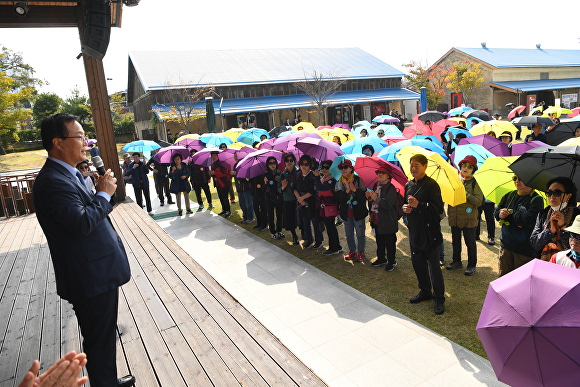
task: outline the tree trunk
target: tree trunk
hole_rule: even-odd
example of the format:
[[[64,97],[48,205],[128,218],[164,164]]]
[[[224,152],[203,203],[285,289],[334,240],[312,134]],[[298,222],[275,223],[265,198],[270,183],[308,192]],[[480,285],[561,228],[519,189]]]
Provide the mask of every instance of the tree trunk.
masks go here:
[[[2,144],[0,142],[0,155],[6,155],[6,152]]]

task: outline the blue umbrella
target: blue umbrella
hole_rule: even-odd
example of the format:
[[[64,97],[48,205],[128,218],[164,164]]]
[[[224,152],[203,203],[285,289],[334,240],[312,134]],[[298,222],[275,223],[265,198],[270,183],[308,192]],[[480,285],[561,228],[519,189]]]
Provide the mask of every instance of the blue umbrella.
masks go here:
[[[441,148],[443,147],[441,140],[434,135],[416,135],[411,138],[413,139],[418,139],[431,141]]]
[[[392,118],[392,116],[383,114],[384,115],[380,115],[373,118],[372,121],[373,122],[377,123],[378,122],[382,119],[387,118]]]
[[[353,132],[355,128],[362,127],[360,126],[370,129],[372,124],[365,120],[361,121],[359,121],[352,126],[352,130]]]
[[[220,144],[224,143],[228,145],[232,144],[233,142],[230,138],[222,134],[210,133],[206,133],[202,135],[201,135],[199,139],[201,141],[205,143],[207,148],[218,148]]]
[[[459,116],[468,111],[474,110],[473,108],[465,106],[461,106],[452,109],[448,111],[449,116]]]
[[[466,118],[466,121],[467,129],[470,129],[475,125],[481,122],[483,122],[485,121],[476,117],[468,117],[470,118]]]
[[[344,161],[346,159],[350,160],[352,162],[353,170],[355,165],[356,159],[358,157],[365,157],[365,155],[361,154],[352,154],[348,155],[346,154],[339,156],[335,157],[329,169],[329,171],[333,177],[337,180],[339,180],[342,175],[341,171],[338,169],[338,165]]]
[[[495,155],[479,144],[467,144],[465,145],[460,145],[456,146],[452,156],[453,162],[457,167],[457,163],[464,159],[466,155],[471,155],[476,158],[478,169],[486,159],[492,157],[496,157]]]
[[[153,150],[161,148],[161,146],[154,141],[146,140],[139,140],[128,143],[121,149],[127,152],[149,152]]]
[[[443,149],[431,141],[424,139],[411,139],[397,142],[392,145],[385,148],[379,152],[377,156],[391,162],[398,161],[397,154],[403,147],[408,146],[417,146],[439,153],[444,159],[448,159]]]
[[[350,141],[340,147],[346,154],[357,153],[362,153],[363,148],[367,145],[371,145],[375,151],[373,153],[377,152],[388,145],[385,141],[379,138],[375,137],[365,137],[363,138],[357,138],[352,141]]]
[[[360,138],[361,136],[361,132],[363,129],[367,131],[367,137],[377,137],[377,135],[378,131],[376,129],[372,129],[362,126],[357,126],[359,127],[354,127],[351,132],[351,134],[355,136],[356,138]]]
[[[269,133],[266,130],[258,128],[254,128],[246,130],[239,135],[236,140],[237,142],[241,142],[251,146],[255,142],[261,142],[260,136],[265,135],[268,140],[270,137]]]
[[[393,125],[385,124],[380,124],[374,129],[377,130],[383,130],[385,135],[387,136],[396,135],[402,135],[402,133],[397,126]]]
[[[297,133],[299,132],[290,130],[288,131],[281,132],[278,134],[278,138],[284,137],[284,136]]]
[[[421,87],[420,90],[420,109],[421,113],[426,112],[428,109],[427,96],[427,92],[426,87]]]
[[[453,127],[449,127],[447,131],[444,135],[445,139],[448,141],[450,140],[448,134],[449,133],[451,133],[455,139],[458,133],[459,134],[461,133],[466,135],[466,137],[470,137],[474,136],[468,130],[460,128]]]

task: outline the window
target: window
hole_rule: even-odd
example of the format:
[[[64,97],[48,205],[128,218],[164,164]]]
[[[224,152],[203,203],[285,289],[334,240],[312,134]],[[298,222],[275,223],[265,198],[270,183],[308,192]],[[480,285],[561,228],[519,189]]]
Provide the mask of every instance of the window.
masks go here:
[[[540,75],[540,80],[546,80],[550,79],[549,77],[549,73],[547,72],[541,72]]]

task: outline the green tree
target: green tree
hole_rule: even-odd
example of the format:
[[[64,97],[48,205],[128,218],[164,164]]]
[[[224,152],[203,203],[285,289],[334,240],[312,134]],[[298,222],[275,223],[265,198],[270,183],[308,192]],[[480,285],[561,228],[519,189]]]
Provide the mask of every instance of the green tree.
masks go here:
[[[408,74],[404,75],[403,80],[403,86],[410,90],[420,93],[421,87],[425,87],[427,92],[427,103],[429,109],[436,109],[438,105],[443,99],[446,82],[445,80],[452,70],[447,65],[439,65],[435,67],[429,68],[424,67],[420,62],[412,61],[409,63],[402,65],[408,69]]]
[[[130,112],[126,105],[126,93],[117,92],[109,96],[110,100],[110,106],[112,117],[113,127],[115,134],[129,134],[134,133],[135,129],[134,124],[134,114]]]
[[[22,101],[27,100],[30,98],[34,90],[33,88],[22,88],[16,91],[14,87],[15,80],[7,75],[4,71],[0,71],[0,154],[5,155],[5,148],[11,140],[19,140],[16,130],[18,129],[19,124],[27,119],[31,116],[31,111],[22,106]]]
[[[80,94],[78,87],[77,87],[71,91],[71,95],[64,100],[61,106],[60,112],[71,114],[77,116],[79,122],[87,134],[94,137],[94,126],[92,120],[92,113],[90,99],[86,96]]]
[[[446,77],[447,82],[447,88],[457,93],[462,93],[465,103],[474,103],[471,99],[474,89],[478,88],[484,81],[483,75],[484,71],[481,65],[478,63],[466,61],[457,61],[452,63],[452,71],[450,75]]]
[[[5,47],[2,47],[0,53],[0,71],[4,71],[7,76],[11,77],[14,81],[11,86],[11,90],[19,90],[27,88],[31,88],[34,89],[33,93],[36,93],[36,87],[42,86],[48,84],[48,83],[40,79],[34,77],[35,70],[29,65],[25,63],[21,54],[13,51]]]
[[[61,105],[63,101],[58,95],[50,93],[43,93],[38,95],[35,99],[32,111],[32,116],[34,120],[34,126],[39,129],[41,122],[47,117],[59,111]]]

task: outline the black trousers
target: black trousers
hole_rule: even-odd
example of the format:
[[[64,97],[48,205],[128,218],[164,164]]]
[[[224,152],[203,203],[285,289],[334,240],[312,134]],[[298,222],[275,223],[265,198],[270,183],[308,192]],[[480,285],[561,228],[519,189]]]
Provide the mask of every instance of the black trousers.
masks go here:
[[[376,234],[377,254],[378,261],[382,262],[386,260],[390,263],[394,263],[396,260],[396,244],[397,240],[396,233],[390,234]]]
[[[444,290],[444,283],[443,276],[439,262],[439,248],[434,248],[426,252],[415,252],[411,245],[412,255],[412,263],[418,282],[418,286],[424,293],[433,294],[435,299],[439,301],[445,301]]]
[[[229,195],[230,186],[226,186],[228,187],[220,188],[218,186],[217,190],[218,196],[222,207],[222,211],[229,212],[231,212],[231,207],[230,202],[228,197]]]
[[[476,227],[470,228],[460,228],[452,225],[451,230],[452,236],[453,258],[453,262],[461,262],[462,245],[461,236],[462,232],[464,240],[467,247],[468,263],[468,267],[475,267],[477,263],[476,233]]]
[[[327,234],[329,242],[329,250],[334,251],[339,251],[340,247],[339,237],[336,225],[336,217],[323,217],[322,220],[324,224]]]
[[[152,210],[149,187],[148,185],[143,185],[143,184],[139,187],[133,186],[137,204],[141,207],[143,206],[142,200],[143,201],[142,195],[143,196],[145,196],[146,206],[148,212],[151,212]]]
[[[270,233],[273,234],[282,231],[283,211],[283,206],[282,201],[265,200],[267,219],[268,224]],[[255,206],[255,202],[254,203],[254,210],[256,214],[258,221],[258,225],[261,225],[259,216]],[[257,197],[253,196],[255,201]]]
[[[202,188],[209,206],[212,204],[212,198],[210,190],[209,184],[206,184],[202,186],[196,184],[196,185],[192,184],[192,186],[195,192],[197,200],[197,203],[201,206],[203,206],[203,202],[202,195],[201,196]]]
[[[495,220],[493,215],[495,207],[495,203],[489,202],[484,202],[480,208],[483,210],[479,212],[478,226],[477,227],[476,236],[479,237],[480,235],[480,227],[481,217],[482,211],[484,215],[487,227],[487,232],[488,238],[495,238]]]
[[[86,365],[91,387],[109,387],[117,385],[116,348],[116,336],[118,301],[118,287],[103,294],[86,299],[71,301],[83,338],[83,350],[89,360]]]
[[[156,192],[161,203],[164,203],[164,196],[167,197],[168,202],[172,201],[171,196],[169,190],[169,180],[165,177],[158,177],[154,179]]]

